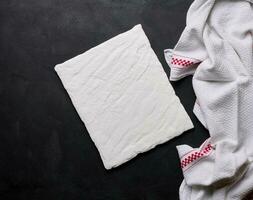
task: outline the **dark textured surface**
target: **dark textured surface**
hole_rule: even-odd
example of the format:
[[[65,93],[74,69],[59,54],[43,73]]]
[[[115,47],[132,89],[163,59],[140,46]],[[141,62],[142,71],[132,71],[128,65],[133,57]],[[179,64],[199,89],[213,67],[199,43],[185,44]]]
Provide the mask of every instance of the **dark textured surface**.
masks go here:
[[[170,71],[163,58],[163,49],[174,46],[184,28],[186,12],[192,0],[75,0],[71,1],[67,0],[0,0],[0,7],[0,129],[0,199],[31,200],[43,199],[52,200],[80,200],[177,200],[179,185],[183,179],[175,146],[183,143],[187,143],[195,147],[199,146],[208,135],[192,113],[193,104],[195,99],[191,84],[191,76],[172,84],[195,125],[194,129],[148,152],[138,156],[130,162],[110,171],[106,171],[96,149],[53,68],[55,64],[60,63],[118,34],[131,28],[141,22],[152,46],[168,75]]]

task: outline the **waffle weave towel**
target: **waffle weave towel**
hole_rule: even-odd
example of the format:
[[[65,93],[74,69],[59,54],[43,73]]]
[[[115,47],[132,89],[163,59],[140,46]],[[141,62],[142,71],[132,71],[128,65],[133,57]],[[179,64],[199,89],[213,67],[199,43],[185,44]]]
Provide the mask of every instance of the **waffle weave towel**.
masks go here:
[[[199,148],[193,148],[187,145],[178,146],[178,150],[185,179],[181,186],[180,193],[181,200],[241,200],[253,187],[253,144],[253,72],[253,0],[235,0],[195,0],[188,11],[187,18],[187,24],[178,42],[173,50],[169,49],[165,50],[165,57],[171,69],[170,80],[178,80],[193,73],[193,86],[197,99],[194,108],[194,112],[203,125],[208,129],[211,137]]]

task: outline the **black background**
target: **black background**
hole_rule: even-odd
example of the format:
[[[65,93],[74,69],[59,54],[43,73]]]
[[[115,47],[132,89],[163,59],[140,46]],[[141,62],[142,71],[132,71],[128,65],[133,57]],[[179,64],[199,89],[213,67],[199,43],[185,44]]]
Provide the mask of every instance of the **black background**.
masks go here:
[[[140,155],[118,168],[108,171],[104,168],[98,152],[70,100],[54,70],[55,65],[81,53],[120,33],[128,30],[137,24],[141,24],[166,72],[169,76],[169,69],[165,62],[163,55],[163,48],[173,48],[185,26],[186,14],[192,0],[51,0],[0,0],[0,7],[0,199],[31,200],[43,199],[54,200],[157,200],[178,200],[178,188],[183,178],[179,164],[179,160],[175,146],[184,143],[197,147],[208,137],[207,131],[200,124],[192,112],[195,99],[190,77],[172,84],[182,103],[193,121],[195,128],[172,140],[146,153]]]

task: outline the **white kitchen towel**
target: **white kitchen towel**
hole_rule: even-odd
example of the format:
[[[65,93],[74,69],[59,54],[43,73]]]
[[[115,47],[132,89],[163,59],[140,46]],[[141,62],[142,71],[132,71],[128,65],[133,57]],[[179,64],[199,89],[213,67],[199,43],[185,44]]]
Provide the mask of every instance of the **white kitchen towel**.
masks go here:
[[[208,129],[211,137],[199,148],[193,148],[187,145],[178,146],[178,152],[181,159],[181,166],[185,177],[180,189],[180,194],[181,200],[239,200],[243,198],[248,191],[253,190],[253,132],[253,46],[253,0],[195,0],[188,11],[186,26],[178,42],[173,50],[169,49],[165,50],[165,57],[171,69],[170,80],[178,80],[193,73],[193,86],[197,99],[194,108],[194,112],[203,125]]]
[[[161,65],[150,45],[149,41],[140,25],[136,25],[134,28],[115,37],[61,64],[56,65],[55,69],[70,97],[80,117],[84,123],[101,156],[105,168],[108,169],[118,166],[134,157],[139,153],[147,151],[159,144],[163,143],[179,135],[194,126],[175,93]]]

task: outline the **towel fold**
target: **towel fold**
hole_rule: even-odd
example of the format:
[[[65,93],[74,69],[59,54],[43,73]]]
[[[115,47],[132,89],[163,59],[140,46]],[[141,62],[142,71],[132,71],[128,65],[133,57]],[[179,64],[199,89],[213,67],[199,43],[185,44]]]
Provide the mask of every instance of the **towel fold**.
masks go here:
[[[237,0],[233,1],[221,0],[195,0],[189,9],[187,16],[187,24],[178,42],[173,50],[169,49],[165,50],[165,57],[171,69],[170,79],[174,81],[189,75],[193,75],[193,86],[197,99],[194,108],[194,112],[200,121],[209,131],[211,137],[208,144],[204,143],[202,147],[194,149],[187,145],[178,146],[178,152],[181,159],[181,164],[185,178],[180,189],[180,200],[232,200],[240,200],[244,197],[246,193],[253,189],[253,178],[252,174],[253,164],[253,148],[252,144],[253,138],[253,103],[252,105],[253,96],[253,0]]]

